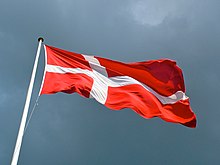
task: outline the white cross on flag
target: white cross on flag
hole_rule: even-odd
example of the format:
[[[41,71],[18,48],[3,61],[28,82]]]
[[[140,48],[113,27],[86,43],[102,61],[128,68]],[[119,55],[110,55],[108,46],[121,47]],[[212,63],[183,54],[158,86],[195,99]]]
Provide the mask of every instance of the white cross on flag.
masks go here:
[[[76,92],[81,95],[88,98],[95,98],[100,103],[113,110],[119,110],[125,108],[130,108],[140,115],[145,118],[159,117],[168,122],[179,123],[192,128],[196,127],[196,116],[192,111],[189,104],[189,99],[185,94],[185,90],[184,81],[181,69],[177,66],[175,61],[165,59],[131,63],[124,63],[103,58],[94,56],[90,56],[71,52],[45,45],[46,62],[45,71],[41,94],[53,94],[59,92],[72,93]]]

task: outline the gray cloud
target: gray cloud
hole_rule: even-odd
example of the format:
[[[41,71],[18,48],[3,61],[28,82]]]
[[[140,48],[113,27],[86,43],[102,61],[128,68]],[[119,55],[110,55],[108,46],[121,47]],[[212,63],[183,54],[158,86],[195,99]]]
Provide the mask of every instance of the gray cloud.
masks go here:
[[[215,0],[175,1],[128,0],[98,1],[79,0],[33,1],[22,0],[18,2],[2,0],[0,4],[0,46],[1,50],[0,71],[1,78],[0,83],[0,133],[0,164],[9,164],[12,155],[30,76],[37,45],[37,39],[41,34],[45,39],[45,43],[51,45],[72,51],[88,54],[93,54],[104,57],[127,62],[132,61],[139,61],[162,58],[170,58],[175,60],[183,70],[184,74],[187,93],[191,100],[191,105],[198,118],[198,127],[194,129],[189,129],[180,125],[167,123],[157,118],[147,120],[140,117],[129,109],[115,112],[108,109],[93,100],[82,98],[76,94],[70,95],[61,94],[41,96],[39,103],[25,135],[20,157],[19,164],[28,165],[51,164],[55,165],[62,164],[132,164],[205,164],[219,164],[220,143],[219,118],[220,112],[218,107],[220,87],[218,88],[220,64],[219,66],[220,56],[220,25],[219,21],[220,14],[219,9],[220,1]],[[31,107],[37,95],[42,78],[44,62],[42,50]]]

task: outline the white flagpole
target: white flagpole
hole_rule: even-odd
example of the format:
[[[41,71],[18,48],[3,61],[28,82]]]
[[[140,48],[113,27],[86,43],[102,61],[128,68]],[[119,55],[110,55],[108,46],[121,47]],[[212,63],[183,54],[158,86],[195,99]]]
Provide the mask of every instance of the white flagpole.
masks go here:
[[[33,68],[30,82],[26,98],[26,100],[24,108],[22,117],[18,134],[15,147],[14,150],[13,156],[12,158],[11,165],[17,165],[20,151],[22,143],[23,136],[26,123],[28,112],[29,107],[32,93],[35,77],[38,63],[39,55],[40,55],[41,45],[44,40],[45,39],[41,38],[42,37],[38,38],[38,42],[39,42],[37,51]]]

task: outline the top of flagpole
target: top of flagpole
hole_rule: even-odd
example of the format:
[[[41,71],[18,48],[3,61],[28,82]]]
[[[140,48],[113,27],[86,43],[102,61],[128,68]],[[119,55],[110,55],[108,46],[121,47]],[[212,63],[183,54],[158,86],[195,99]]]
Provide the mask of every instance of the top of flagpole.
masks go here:
[[[44,42],[44,39],[41,37],[39,37],[38,40],[39,43],[41,41]]]

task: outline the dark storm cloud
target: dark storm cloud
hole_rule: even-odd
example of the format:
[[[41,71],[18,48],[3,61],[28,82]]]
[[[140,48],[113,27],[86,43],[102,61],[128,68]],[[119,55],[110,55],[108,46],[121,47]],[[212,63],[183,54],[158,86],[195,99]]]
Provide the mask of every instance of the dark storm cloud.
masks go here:
[[[9,164],[11,158],[23,107],[37,45],[37,39],[41,34],[45,39],[45,43],[53,46],[86,54],[93,54],[126,62],[165,58],[175,59],[183,70],[187,92],[191,99],[191,105],[198,118],[198,127],[194,129],[189,129],[180,125],[167,123],[157,118],[148,120],[141,118],[129,109],[117,112],[109,110],[103,106],[92,100],[82,98],[76,94],[72,95],[59,94],[48,96],[42,96],[24,138],[19,164],[25,165],[54,164],[103,164],[107,165],[118,164],[196,164],[218,164],[220,151],[220,132],[218,119],[220,115],[218,106],[220,89],[218,85],[220,78],[219,73],[220,67],[219,63],[220,59],[220,31],[219,12],[220,0],[180,1],[170,0],[166,1],[160,0],[156,1],[150,0],[115,0],[111,1],[103,0],[89,0],[19,1],[4,1],[0,1],[0,44],[1,49],[0,72],[1,77],[0,86],[0,128],[1,132],[0,139],[0,164]],[[41,82],[44,62],[42,50],[32,103],[37,95]]]

